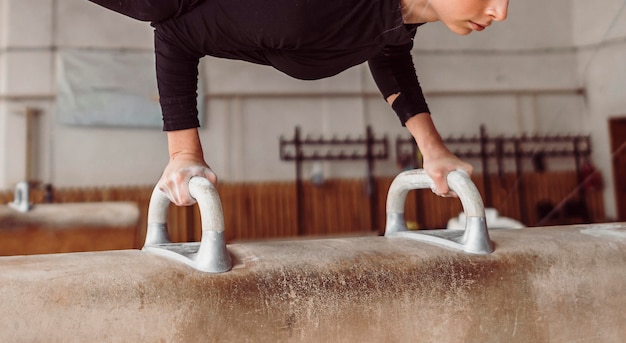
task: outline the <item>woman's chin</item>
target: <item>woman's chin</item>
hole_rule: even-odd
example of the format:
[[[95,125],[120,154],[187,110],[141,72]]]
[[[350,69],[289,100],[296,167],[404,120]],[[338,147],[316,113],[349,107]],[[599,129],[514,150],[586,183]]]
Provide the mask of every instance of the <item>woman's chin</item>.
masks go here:
[[[464,26],[456,25],[447,25],[448,29],[454,33],[458,35],[465,36],[470,34],[474,31],[472,29]]]

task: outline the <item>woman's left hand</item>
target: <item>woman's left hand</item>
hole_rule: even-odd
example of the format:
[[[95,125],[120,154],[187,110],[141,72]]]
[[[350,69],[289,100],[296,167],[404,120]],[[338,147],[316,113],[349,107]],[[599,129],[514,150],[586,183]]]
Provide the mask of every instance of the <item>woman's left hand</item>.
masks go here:
[[[446,177],[451,171],[460,170],[464,171],[470,176],[474,168],[470,164],[463,161],[446,149],[446,150],[428,158],[424,158],[423,168],[431,178],[435,185],[432,191],[436,194],[443,197],[457,196],[448,186]]]

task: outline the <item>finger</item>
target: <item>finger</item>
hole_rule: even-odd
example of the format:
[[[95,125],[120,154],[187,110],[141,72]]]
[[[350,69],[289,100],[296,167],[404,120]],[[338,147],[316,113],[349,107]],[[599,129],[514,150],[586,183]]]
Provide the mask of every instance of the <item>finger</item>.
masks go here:
[[[458,198],[458,194],[453,191],[450,190],[448,193],[442,194],[437,194],[438,196],[446,198]]]
[[[218,180],[217,176],[211,169],[207,169],[209,170],[205,173],[205,178],[206,178],[215,186],[217,186]]]
[[[465,172],[468,176],[471,176],[473,171],[473,168],[470,166],[465,165],[460,167],[456,170],[458,170]]]
[[[463,169],[467,172],[468,175],[472,175],[473,171],[473,166],[469,164],[466,164],[466,168]]]
[[[211,169],[204,166],[193,166],[182,170],[180,171],[185,173],[190,180],[192,176],[197,176],[202,177],[208,179],[213,185],[217,185],[217,180],[218,182],[217,176]]]
[[[208,169],[208,171],[206,174],[206,178],[215,186],[217,186],[217,174],[216,174],[212,171],[214,170]]]
[[[175,204],[179,206],[189,206],[195,204],[196,200],[192,197],[189,191],[188,185],[190,184],[188,180],[181,183],[176,183],[174,186],[174,192]]]
[[[441,177],[439,179],[433,180],[435,185],[435,193],[442,196],[448,194],[450,191],[449,187],[445,178]]]
[[[183,179],[179,180],[175,177],[171,177],[169,180],[159,183],[159,189],[164,192],[171,202],[178,206],[187,206],[192,205],[196,203],[195,199],[190,195],[188,187],[188,180]]]

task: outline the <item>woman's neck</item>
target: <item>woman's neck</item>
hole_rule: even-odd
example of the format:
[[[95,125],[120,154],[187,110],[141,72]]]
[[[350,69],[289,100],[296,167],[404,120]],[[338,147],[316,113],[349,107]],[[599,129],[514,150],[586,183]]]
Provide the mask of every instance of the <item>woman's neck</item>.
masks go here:
[[[424,23],[429,22],[433,22],[438,20],[435,13],[430,6],[431,0],[400,0],[401,4],[402,12],[404,23],[411,24]]]

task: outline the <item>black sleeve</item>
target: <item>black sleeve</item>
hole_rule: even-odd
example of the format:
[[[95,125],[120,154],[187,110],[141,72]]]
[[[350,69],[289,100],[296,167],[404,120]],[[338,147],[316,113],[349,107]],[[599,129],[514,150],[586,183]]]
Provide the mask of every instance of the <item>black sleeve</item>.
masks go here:
[[[170,131],[194,128],[200,126],[198,118],[197,99],[198,67],[200,57],[191,55],[165,39],[160,35],[158,30],[155,30],[155,51],[157,80],[159,95],[159,99],[162,110],[163,120],[163,130]]]
[[[406,121],[417,114],[425,112],[430,112],[418,80],[411,54],[413,43],[411,42],[403,45],[395,46],[386,46],[375,56],[368,61],[369,67],[372,75],[379,89],[385,100],[391,95],[397,93],[401,93],[395,100],[392,106],[402,124],[405,125]]]

